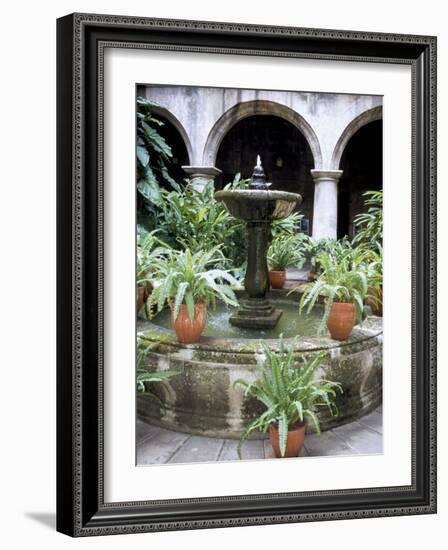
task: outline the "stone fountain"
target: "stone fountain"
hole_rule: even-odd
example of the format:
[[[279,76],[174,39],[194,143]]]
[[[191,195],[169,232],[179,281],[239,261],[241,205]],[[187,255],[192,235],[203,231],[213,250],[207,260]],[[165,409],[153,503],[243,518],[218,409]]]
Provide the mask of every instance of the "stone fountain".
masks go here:
[[[299,195],[268,189],[259,157],[248,190],[218,191],[215,198],[224,202],[232,215],[244,221],[247,225],[248,257],[244,296],[237,311],[230,316],[228,307],[210,312],[205,333],[196,344],[180,344],[171,328],[169,308],[151,321],[139,320],[138,331],[143,343],[148,346],[146,368],[148,372],[172,370],[180,373],[156,388],[163,407],[147,393],[137,395],[138,418],[171,430],[214,437],[239,438],[246,428],[248,421],[260,414],[259,404],[253,397],[242,395],[241,389],[233,386],[236,379],[254,380],[258,376],[257,355],[261,338],[272,350],[278,350],[281,345],[279,335],[283,334],[285,345],[294,347],[294,357],[299,361],[303,355],[324,354],[324,363],[320,370],[322,378],[341,382],[345,392],[337,398],[338,416],[319,414],[320,423],[323,430],[368,413],[379,405],[382,399],[382,318],[368,317],[360,327],[355,327],[348,341],[339,342],[317,334],[317,328],[323,312],[316,307],[309,315],[304,312],[299,316],[300,293],[289,294],[287,290],[268,291],[269,287],[266,253],[270,238],[270,227],[272,220],[287,217],[301,200]]]
[[[267,251],[271,235],[271,225],[272,221],[286,218],[292,213],[296,205],[301,204],[302,198],[299,194],[281,191],[269,190],[259,154],[248,189],[230,191],[226,190],[215,192],[215,199],[223,202],[231,215],[245,222],[247,228],[248,250],[247,268],[244,282],[245,296],[240,302],[240,307],[229,319],[230,323],[238,327],[263,329],[274,327],[282,314],[282,310],[272,305],[267,298],[269,283],[267,259]]]

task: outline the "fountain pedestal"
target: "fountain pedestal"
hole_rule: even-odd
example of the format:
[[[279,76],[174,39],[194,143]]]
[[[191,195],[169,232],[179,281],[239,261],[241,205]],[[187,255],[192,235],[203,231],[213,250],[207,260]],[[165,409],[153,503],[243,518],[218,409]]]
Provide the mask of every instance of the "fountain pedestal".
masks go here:
[[[274,307],[268,300],[252,299],[244,299],[240,301],[240,307],[235,314],[230,317],[229,321],[232,325],[244,328],[256,328],[263,329],[275,327],[283,312],[279,309]]]
[[[237,311],[229,320],[232,325],[245,328],[271,328],[275,326],[282,314],[281,310],[272,306],[266,297],[269,287],[269,281],[267,259],[267,253],[271,232],[271,220],[286,218],[302,200],[300,195],[282,191],[269,191],[259,155],[248,189],[219,191],[215,193],[216,200],[223,201],[230,214],[246,223],[248,244],[248,259],[244,285],[246,293],[245,298],[240,301],[240,307]]]
[[[270,238],[270,222],[263,221],[248,221],[246,225],[247,229],[248,247],[248,260],[245,278],[245,288],[247,297],[240,301],[240,308],[229,318],[229,322],[236,326],[247,328],[271,328],[275,326],[282,314],[281,310],[272,306],[266,298],[269,287],[268,269],[266,256]]]

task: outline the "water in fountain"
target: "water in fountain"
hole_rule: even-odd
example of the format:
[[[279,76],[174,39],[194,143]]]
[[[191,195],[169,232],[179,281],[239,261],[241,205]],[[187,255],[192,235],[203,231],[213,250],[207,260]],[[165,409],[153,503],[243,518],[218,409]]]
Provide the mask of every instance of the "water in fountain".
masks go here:
[[[233,308],[229,308],[222,304],[218,305],[216,310],[209,311],[207,317],[207,323],[203,335],[207,337],[239,339],[278,338],[282,333],[285,338],[300,336],[316,336],[318,327],[323,313],[322,307],[315,307],[310,314],[303,313],[299,314],[298,303],[286,300],[276,300],[275,305],[280,307],[283,313],[276,326],[271,328],[257,329],[247,327],[243,328],[232,325],[229,321],[230,318],[235,312]],[[156,316],[152,322],[157,325],[167,329],[171,329],[170,312],[168,308]]]

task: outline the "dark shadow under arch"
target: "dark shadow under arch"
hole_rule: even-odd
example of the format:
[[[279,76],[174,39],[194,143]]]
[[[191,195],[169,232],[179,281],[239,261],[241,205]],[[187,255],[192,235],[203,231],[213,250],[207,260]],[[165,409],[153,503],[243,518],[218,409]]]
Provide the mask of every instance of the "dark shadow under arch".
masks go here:
[[[301,132],[292,123],[276,116],[268,115],[254,115],[243,119],[234,124],[222,140],[218,150],[215,165],[222,171],[222,175],[214,181],[217,189],[233,180],[235,174],[240,172],[243,178],[250,178],[256,161],[256,156],[260,154],[268,181],[272,183],[272,189],[283,190],[302,194],[303,202],[299,209],[309,223],[309,231],[311,231],[314,195],[314,184],[310,172],[314,164],[313,157],[309,144]]]
[[[340,168],[343,172],[338,185],[338,239],[345,235],[354,236],[353,220],[356,215],[365,211],[363,192],[370,190],[381,190],[383,185],[383,145],[382,134],[383,128],[381,118],[362,126],[350,139],[346,145],[340,161]]]
[[[275,116],[284,119],[300,130],[309,145],[313,158],[313,164],[315,168],[321,167],[322,161],[322,155],[320,145],[317,137],[314,131],[310,125],[300,114],[289,107],[276,102],[265,100],[253,100],[239,103],[230,108],[219,118],[210,131],[204,148],[203,157],[203,166],[214,166],[216,161],[218,150],[224,137],[231,129],[236,124],[245,118],[259,115],[268,116]]]

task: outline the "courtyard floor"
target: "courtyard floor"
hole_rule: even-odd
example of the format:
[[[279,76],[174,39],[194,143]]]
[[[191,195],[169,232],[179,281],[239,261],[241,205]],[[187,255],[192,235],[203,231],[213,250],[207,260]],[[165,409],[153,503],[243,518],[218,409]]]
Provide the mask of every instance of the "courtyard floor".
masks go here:
[[[238,441],[233,439],[222,439],[191,435],[173,431],[150,425],[138,419],[137,424],[137,465],[166,464],[238,460],[237,449]],[[379,454],[383,453],[382,420],[382,406],[372,412],[357,420],[325,432],[320,435],[310,434],[306,436],[305,443],[300,456],[316,457],[320,456],[343,455]],[[247,440],[242,447],[242,458],[248,460],[275,458],[273,453],[269,439]]]

